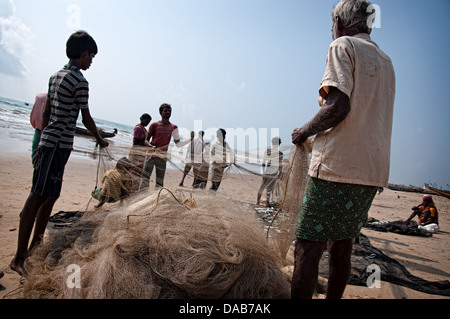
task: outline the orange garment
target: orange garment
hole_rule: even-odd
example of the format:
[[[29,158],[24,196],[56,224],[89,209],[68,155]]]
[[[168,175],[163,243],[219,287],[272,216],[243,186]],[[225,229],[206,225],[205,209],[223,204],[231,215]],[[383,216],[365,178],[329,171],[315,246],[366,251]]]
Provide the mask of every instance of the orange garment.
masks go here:
[[[434,204],[431,204],[427,206],[423,205],[418,206],[419,211],[420,209],[421,214],[419,220],[419,224],[425,224],[434,223],[438,224],[438,212]],[[428,209],[430,211],[430,215],[428,217],[427,214]]]

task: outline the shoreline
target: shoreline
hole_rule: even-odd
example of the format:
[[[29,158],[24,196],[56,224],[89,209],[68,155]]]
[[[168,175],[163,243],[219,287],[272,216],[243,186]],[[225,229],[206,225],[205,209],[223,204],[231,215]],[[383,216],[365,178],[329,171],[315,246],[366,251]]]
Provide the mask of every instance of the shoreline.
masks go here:
[[[385,233],[363,228],[361,232],[369,238],[373,246],[405,266],[413,275],[429,281],[441,281],[450,279],[450,257],[447,250],[450,239],[450,218],[447,213],[450,209],[450,200],[442,197],[433,196],[440,215],[440,232],[428,238],[408,236],[394,233]],[[2,199],[0,206],[0,265],[5,274],[0,280],[0,298],[4,298],[20,286],[20,276],[8,268],[16,248],[20,212],[31,188],[32,168],[29,151],[0,151],[0,195]],[[91,194],[96,182],[97,161],[85,155],[75,154],[70,157],[66,168],[61,196],[55,205],[52,215],[60,211],[68,211],[85,210],[88,203],[91,210],[95,204],[95,200],[90,202]],[[369,212],[369,217],[382,221],[404,220],[409,216],[411,207],[421,202],[422,195],[385,189],[383,193],[377,195]],[[348,285],[344,295],[345,299],[450,299],[444,296],[427,294],[404,287],[385,282],[381,279],[381,289]],[[256,195],[261,181],[260,177],[248,175],[244,177],[239,174],[229,174],[222,183],[219,192],[234,199],[254,205],[256,201]],[[166,173],[165,186],[171,189],[181,189],[178,185],[182,177],[182,172],[176,169],[168,169]],[[189,190],[193,177],[187,176],[182,190]],[[154,173],[151,179],[151,189],[154,184]]]

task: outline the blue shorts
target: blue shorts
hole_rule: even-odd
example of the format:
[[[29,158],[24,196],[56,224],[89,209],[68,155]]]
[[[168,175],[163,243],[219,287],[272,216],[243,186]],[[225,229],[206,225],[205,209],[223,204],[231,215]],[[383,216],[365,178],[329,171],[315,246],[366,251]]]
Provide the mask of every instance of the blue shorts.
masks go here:
[[[62,183],[65,166],[71,153],[71,150],[66,150],[58,148],[40,147],[38,151],[39,153],[39,159],[33,174],[33,183],[31,192],[46,198],[52,198],[60,195]]]

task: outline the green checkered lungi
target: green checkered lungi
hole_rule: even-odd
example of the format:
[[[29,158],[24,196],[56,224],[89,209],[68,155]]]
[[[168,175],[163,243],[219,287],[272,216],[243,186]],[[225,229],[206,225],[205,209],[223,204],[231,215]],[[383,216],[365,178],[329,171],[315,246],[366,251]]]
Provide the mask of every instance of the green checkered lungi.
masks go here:
[[[301,239],[312,241],[329,242],[358,237],[362,226],[367,221],[369,209],[379,187],[332,182],[309,177],[305,192],[303,201],[298,220],[296,232],[296,236]]]

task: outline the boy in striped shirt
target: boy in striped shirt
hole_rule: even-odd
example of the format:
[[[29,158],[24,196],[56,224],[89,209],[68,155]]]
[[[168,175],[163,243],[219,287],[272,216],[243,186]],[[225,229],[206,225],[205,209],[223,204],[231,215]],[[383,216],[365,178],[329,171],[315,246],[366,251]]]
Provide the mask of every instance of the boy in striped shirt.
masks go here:
[[[89,91],[88,83],[80,70],[88,70],[98,50],[95,40],[84,31],[78,31],[71,35],[66,44],[66,52],[69,62],[64,68],[50,77],[48,94],[43,119],[43,128],[38,152],[33,160],[35,167],[33,175],[33,185],[30,193],[20,214],[20,219],[17,250],[14,258],[10,265],[11,269],[22,275],[24,274],[24,263],[29,251],[41,241],[52,209],[60,194],[65,166],[72,150],[76,124],[80,111],[83,118],[83,123],[94,136],[101,147],[107,147],[109,143],[100,137],[95,123],[90,114],[88,105]],[[34,225],[34,233],[29,249],[28,243]]]

